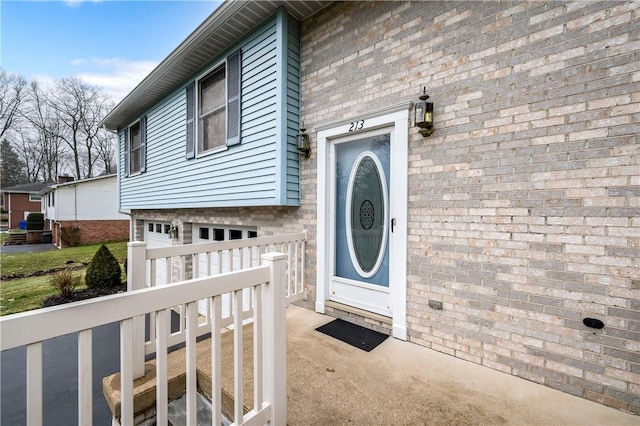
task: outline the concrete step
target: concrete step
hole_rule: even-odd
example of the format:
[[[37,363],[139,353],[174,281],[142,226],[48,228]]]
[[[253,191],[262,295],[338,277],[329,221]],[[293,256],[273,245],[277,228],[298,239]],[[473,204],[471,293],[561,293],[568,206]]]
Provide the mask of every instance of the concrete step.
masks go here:
[[[26,244],[27,240],[27,234],[25,233],[12,233],[14,234],[10,234],[8,238],[4,241],[3,245],[15,245]]]

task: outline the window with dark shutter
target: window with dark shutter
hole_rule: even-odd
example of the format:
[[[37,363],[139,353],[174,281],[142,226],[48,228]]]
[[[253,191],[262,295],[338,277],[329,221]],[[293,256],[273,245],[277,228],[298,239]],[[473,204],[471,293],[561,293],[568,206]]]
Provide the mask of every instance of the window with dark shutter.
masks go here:
[[[198,108],[197,145],[198,153],[203,153],[220,149],[225,147],[225,131],[226,109],[225,84],[226,74],[224,64],[211,72],[198,81]]]
[[[240,127],[241,87],[241,51],[239,50],[227,57],[227,131],[226,146],[232,146],[240,143]]]
[[[138,121],[129,127],[129,163],[128,167],[130,175],[140,173],[141,157],[141,121]]]
[[[140,173],[144,173],[146,170],[146,156],[147,126],[147,119],[146,115],[140,118],[140,154],[139,169]]]
[[[128,128],[125,128],[123,132],[124,140],[124,173],[125,177],[129,177],[129,135]]]
[[[195,123],[194,121],[195,103],[194,92],[195,82],[186,87],[186,158],[188,159],[195,158],[195,148],[194,127]]]

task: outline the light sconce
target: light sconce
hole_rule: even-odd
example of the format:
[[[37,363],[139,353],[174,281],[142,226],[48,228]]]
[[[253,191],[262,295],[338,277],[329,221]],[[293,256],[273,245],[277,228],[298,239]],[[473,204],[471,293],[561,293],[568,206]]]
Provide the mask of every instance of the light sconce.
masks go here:
[[[306,128],[302,127],[298,136],[298,150],[300,155],[307,159],[310,158],[311,150],[309,140],[309,136],[306,132]]]
[[[434,132],[433,117],[433,103],[426,101],[430,97],[426,93],[426,86],[423,89],[423,94],[419,97],[420,101],[416,103],[415,110],[415,125],[420,128],[419,133],[424,137],[430,136]]]
[[[171,239],[178,239],[178,226],[175,225],[171,225],[170,231],[169,234]]]

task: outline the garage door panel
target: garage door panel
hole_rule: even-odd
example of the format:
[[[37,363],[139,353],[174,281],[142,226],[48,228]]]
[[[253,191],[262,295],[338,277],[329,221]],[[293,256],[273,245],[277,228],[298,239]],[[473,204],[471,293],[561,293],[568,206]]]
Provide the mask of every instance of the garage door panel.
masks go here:
[[[147,248],[157,248],[168,247],[172,245],[168,232],[170,224],[166,222],[147,221],[145,224],[145,241],[147,244]],[[156,259],[155,262],[149,262],[146,266],[147,282],[151,282],[152,275],[151,272],[152,263],[155,263],[155,285],[164,285],[168,283],[168,277],[170,277],[170,270],[168,271],[166,259]]]

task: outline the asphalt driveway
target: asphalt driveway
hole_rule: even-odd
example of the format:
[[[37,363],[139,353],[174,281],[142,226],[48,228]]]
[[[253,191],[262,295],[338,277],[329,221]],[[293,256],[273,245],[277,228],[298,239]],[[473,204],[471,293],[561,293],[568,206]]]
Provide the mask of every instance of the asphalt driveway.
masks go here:
[[[56,246],[50,243],[46,244],[26,244],[16,245],[0,246],[0,253],[6,253],[4,254],[14,253],[18,253],[37,252],[46,251],[57,250]]]
[[[78,359],[77,332],[43,342],[43,424],[54,426],[78,423],[77,392],[77,363]],[[26,425],[26,347],[20,347],[0,353],[0,424],[16,426]],[[102,393],[102,378],[119,371],[119,324],[113,323],[93,329],[93,343],[92,347],[93,365],[92,377],[93,385],[93,424],[109,426],[112,421],[111,413]]]

